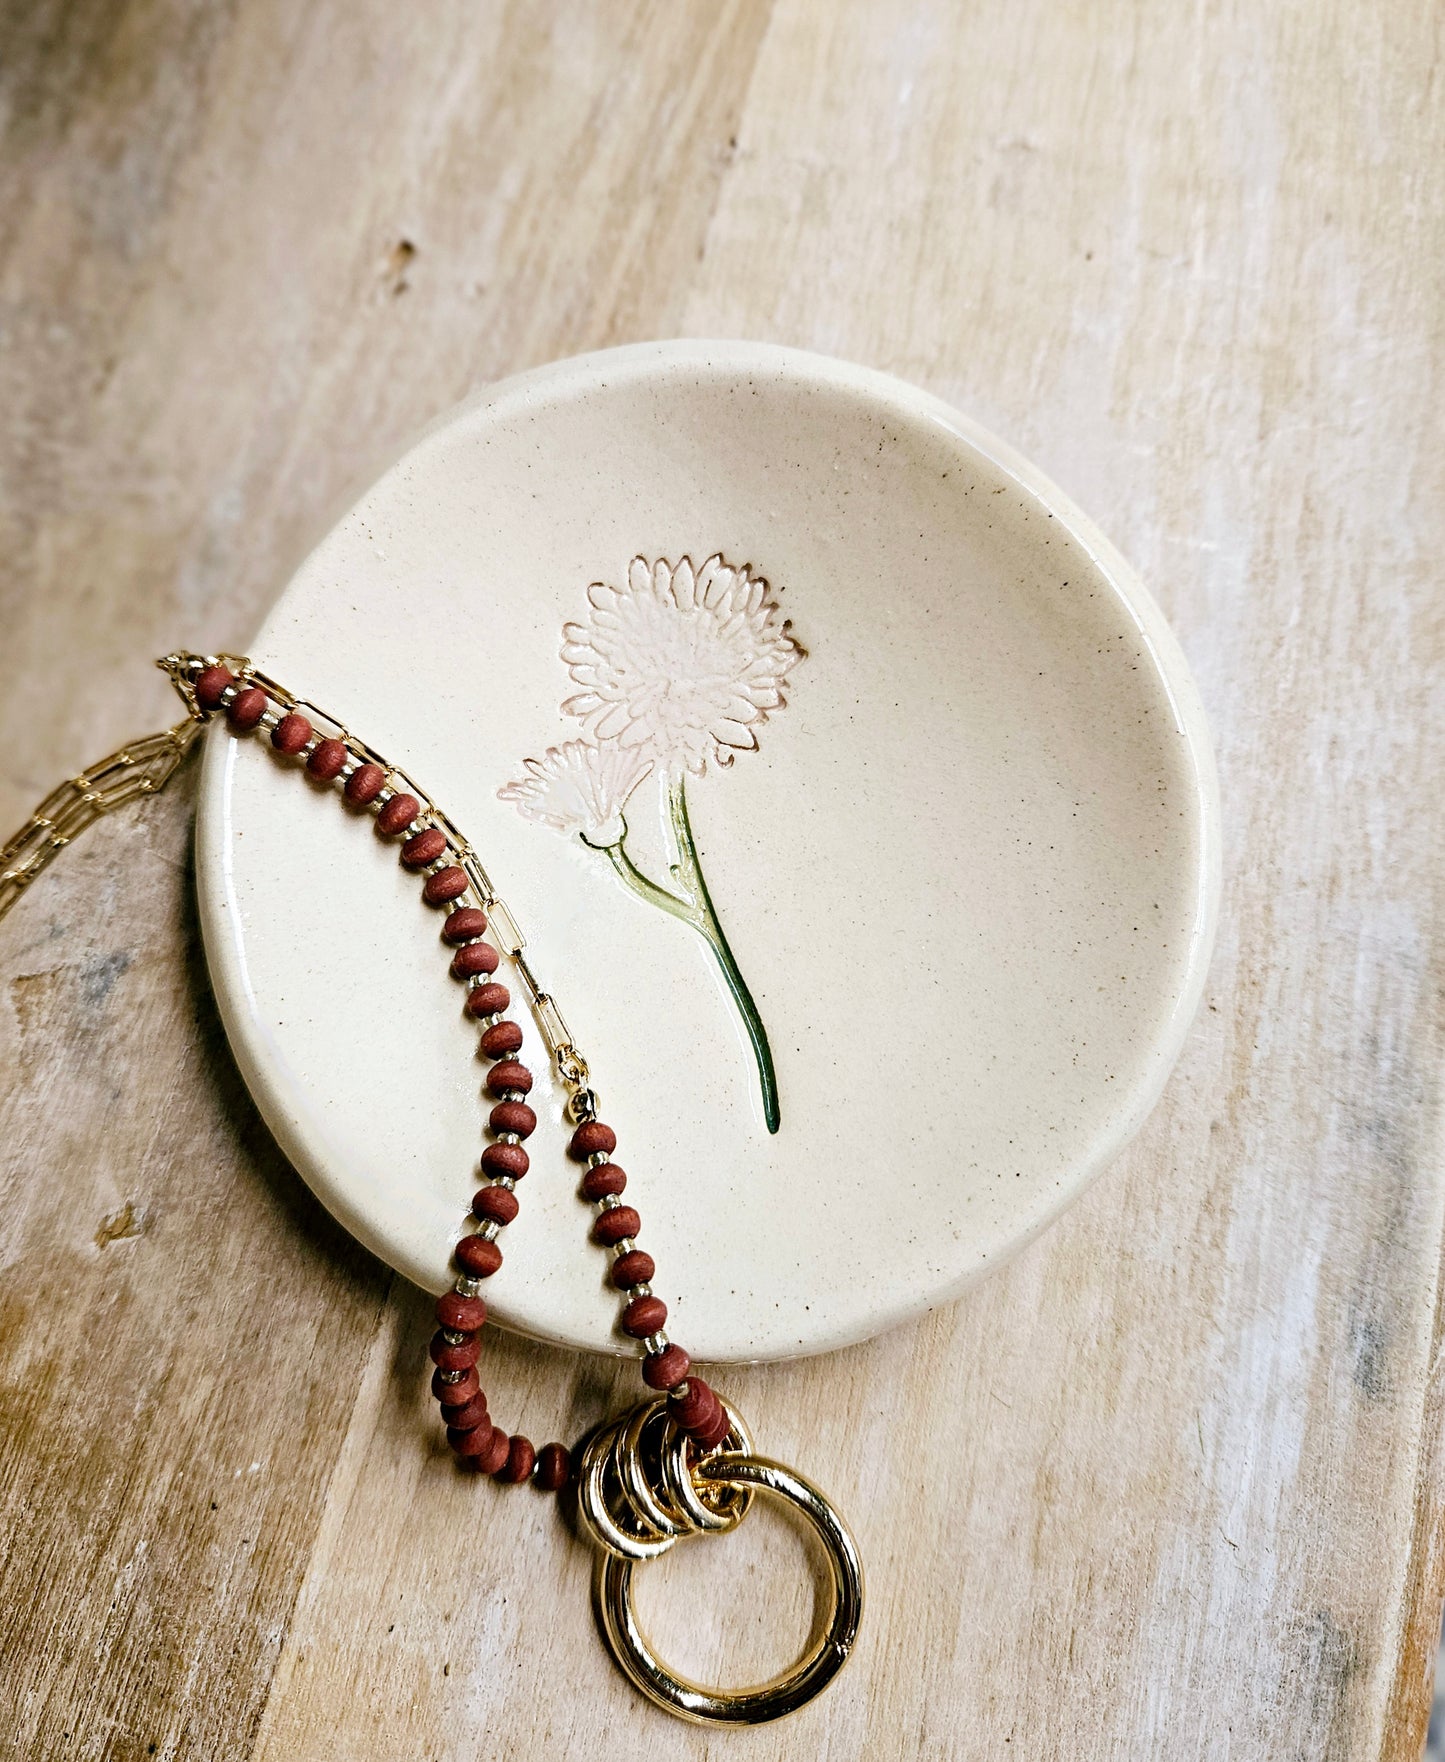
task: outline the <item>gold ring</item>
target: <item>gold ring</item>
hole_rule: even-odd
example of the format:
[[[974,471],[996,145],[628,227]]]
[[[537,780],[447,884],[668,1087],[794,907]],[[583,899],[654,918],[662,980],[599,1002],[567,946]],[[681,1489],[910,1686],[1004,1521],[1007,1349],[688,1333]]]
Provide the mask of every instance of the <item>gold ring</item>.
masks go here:
[[[832,1607],[824,1635],[795,1666],[765,1684],[737,1690],[704,1688],[681,1677],[662,1662],[640,1628],[632,1605],[631,1586],[636,1560],[607,1551],[599,1552],[593,1582],[594,1607],[602,1634],[623,1672],[644,1694],[671,1713],[702,1724],[760,1724],[791,1714],[816,1696],[840,1670],[855,1644],[863,1609],[864,1591],[862,1565],[852,1536],[825,1496],[808,1480],[783,1465],[765,1458],[725,1451],[697,1462],[691,1472],[697,1483],[745,1494],[755,1491],[771,1494],[789,1503],[811,1522],[824,1544],[830,1570]]]

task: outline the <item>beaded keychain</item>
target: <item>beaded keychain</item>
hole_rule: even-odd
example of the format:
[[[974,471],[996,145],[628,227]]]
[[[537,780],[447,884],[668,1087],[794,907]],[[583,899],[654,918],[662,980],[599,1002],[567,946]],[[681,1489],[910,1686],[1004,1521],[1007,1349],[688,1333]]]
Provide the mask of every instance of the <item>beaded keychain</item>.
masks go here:
[[[55,854],[97,818],[165,786],[207,721],[222,715],[234,734],[267,733],[277,754],[298,761],[316,782],[335,785],[353,809],[374,813],[377,835],[400,843],[400,862],[421,876],[423,902],[446,912],[440,937],[453,951],[449,971],[466,986],[465,1012],[481,1025],[479,1052],[492,1063],[484,1089],[493,1098],[470,1230],[455,1244],[456,1283],[437,1300],[432,1385],[450,1445],[461,1465],[505,1483],[529,1482],[551,1494],[573,1485],[583,1528],[597,1547],[592,1596],[598,1625],[619,1666],[636,1687],[669,1712],[703,1723],[762,1723],[795,1711],[823,1689],[848,1659],[861,1622],[864,1579],[854,1539],[825,1496],[803,1476],[753,1452],[752,1437],[733,1407],[692,1370],[689,1354],[666,1334],[667,1305],[653,1292],[654,1258],[636,1244],[641,1217],[622,1197],[628,1177],[612,1159],[616,1133],[599,1119],[587,1064],[571,1041],[564,1018],[528,963],[525,940],[472,848],[450,819],[409,779],[313,704],[296,698],[241,657],[171,654],[159,661],[188,707],[186,721],[131,745],[55,790],[0,852],[0,917]],[[602,1427],[575,1454],[555,1441],[536,1451],[527,1437],[494,1426],[478,1376],[485,1282],[503,1263],[498,1237],[519,1213],[516,1189],[531,1165],[525,1144],[538,1122],[527,1100],[534,1078],[519,1058],[522,1029],[507,1017],[511,992],[495,978],[504,953],[521,981],[568,1098],[571,1157],[584,1165],[580,1195],[596,1206],[591,1239],[614,1254],[609,1280],[625,1300],[619,1325],[642,1348],[641,1374],[653,1397]],[[797,1664],[768,1683],[741,1690],[709,1689],[689,1682],[662,1663],[636,1621],[631,1594],[632,1569],[690,1535],[727,1532],[741,1522],[758,1490],[786,1500],[815,1527],[829,1563],[831,1608],[821,1636]]]

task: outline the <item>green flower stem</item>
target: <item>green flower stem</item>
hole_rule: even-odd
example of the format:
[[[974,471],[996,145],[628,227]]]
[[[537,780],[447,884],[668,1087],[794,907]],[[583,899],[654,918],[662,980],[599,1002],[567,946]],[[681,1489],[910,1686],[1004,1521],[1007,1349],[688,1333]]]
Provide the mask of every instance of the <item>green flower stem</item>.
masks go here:
[[[713,951],[745,1025],[757,1066],[766,1125],[770,1134],[779,1131],[780,1115],[776,1076],[766,1031],[754,1000],[724,934],[709,893],[692,832],[682,777],[667,783],[668,809],[679,858],[674,870],[690,897],[684,900],[653,881],[636,866],[625,849],[626,826],[618,843],[603,847],[619,876],[638,896],[685,923],[702,935]]]
[[[633,863],[625,848],[626,829],[624,820],[623,838],[618,843],[608,846],[590,846],[605,851],[617,872],[627,885],[643,899],[697,929],[703,928],[693,907],[654,882]],[[582,842],[591,844],[584,834]]]
[[[776,1077],[766,1030],[754,1000],[724,934],[709,893],[692,832],[686,798],[685,779],[680,776],[668,782],[668,808],[679,854],[681,875],[698,913],[697,927],[711,945],[744,1022],[757,1065],[766,1124],[770,1134],[779,1131],[780,1115]]]

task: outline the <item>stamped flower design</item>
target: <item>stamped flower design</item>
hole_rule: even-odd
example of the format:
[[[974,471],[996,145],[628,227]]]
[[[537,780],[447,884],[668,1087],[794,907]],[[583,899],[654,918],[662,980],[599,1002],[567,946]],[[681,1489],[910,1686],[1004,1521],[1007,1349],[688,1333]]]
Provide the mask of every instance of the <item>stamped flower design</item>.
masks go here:
[[[768,1130],[775,1133],[780,1123],[776,1079],[765,1027],[723,931],[705,879],[689,819],[685,782],[732,764],[737,752],[757,749],[759,729],[784,706],[787,674],[805,654],[766,579],[715,554],[696,569],[691,560],[633,559],[623,587],[597,581],[589,587],[584,617],[564,625],[561,655],[577,688],[561,707],[584,724],[587,739],[570,740],[522,763],[525,776],[498,791],[527,818],[579,838],[608,858],[616,872],[638,897],[686,923],[709,943],[738,1008],[755,1054]],[[649,776],[657,777],[675,852],[667,887],[642,872],[627,851],[626,803]]]
[[[653,759],[645,752],[611,743],[603,745],[574,740],[548,749],[541,760],[529,758],[522,762],[527,776],[500,789],[499,798],[513,803],[526,818],[565,833],[576,833],[594,847],[605,849],[625,838],[626,828],[621,809],[633,791],[653,769]]]

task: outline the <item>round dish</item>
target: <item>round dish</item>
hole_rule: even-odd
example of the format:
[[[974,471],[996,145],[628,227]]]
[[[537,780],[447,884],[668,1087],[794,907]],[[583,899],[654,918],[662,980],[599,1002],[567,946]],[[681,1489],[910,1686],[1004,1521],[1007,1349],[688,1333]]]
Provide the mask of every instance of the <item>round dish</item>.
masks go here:
[[[1120,1149],[1155,1102],[1200,998],[1219,897],[1217,809],[1208,734],[1187,668],[1156,606],[1101,535],[1035,470],[949,407],[893,378],[809,354],[745,343],[678,342],[613,350],[542,368],[489,389],[433,426],[334,527],[287,585],[251,650],[255,663],[334,714],[418,780],[468,835],[529,939],[529,956],[588,1058],[671,1313],[669,1331],[703,1361],[767,1359],[836,1348],[953,1297],[1046,1225]],[[473,1190],[485,1111],[472,1029],[416,884],[364,816],[316,800],[303,774],[280,776],[268,743],[209,735],[198,821],[198,890],[207,955],[230,1039],[260,1110],[304,1179],[347,1228],[409,1279],[439,1291]],[[630,1351],[564,1148],[563,1095],[514,982],[541,1123],[491,1299],[499,1323],[573,1348]]]

